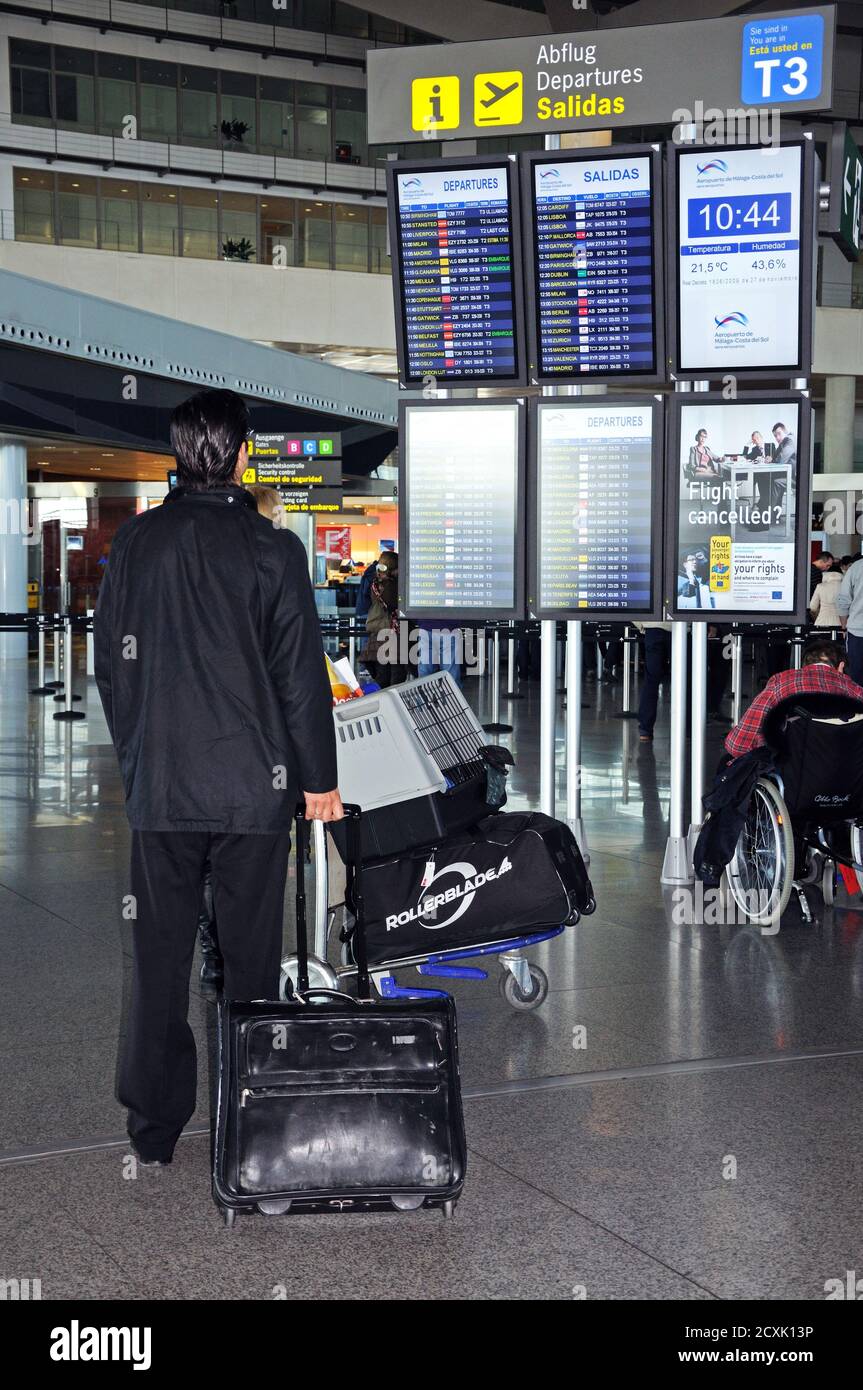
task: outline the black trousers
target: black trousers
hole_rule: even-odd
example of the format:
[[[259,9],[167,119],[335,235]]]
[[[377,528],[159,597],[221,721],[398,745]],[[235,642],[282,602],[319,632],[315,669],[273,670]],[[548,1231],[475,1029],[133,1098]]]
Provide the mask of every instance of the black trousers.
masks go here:
[[[197,1083],[196,1043],[188,1021],[189,988],[205,862],[210,859],[214,908],[225,969],[224,990],[226,997],[245,1000],[277,998],[281,953],[284,896],[290,845],[290,835],[238,835],[185,832],[168,833],[132,831],[131,890],[135,903],[131,1000],[120,1057],[117,1098],[128,1108],[128,1133],[144,1159],[169,1159],[180,1133],[195,1111]]]

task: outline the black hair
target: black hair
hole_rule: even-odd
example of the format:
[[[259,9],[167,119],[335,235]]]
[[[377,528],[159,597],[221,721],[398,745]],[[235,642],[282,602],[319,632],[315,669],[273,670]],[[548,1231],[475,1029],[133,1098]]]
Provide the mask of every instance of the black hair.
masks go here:
[[[781,428],[787,432],[787,428],[785,424],[781,421],[775,423],[771,429],[771,433],[775,432],[776,428]]]
[[[826,662],[838,670],[840,664],[847,659],[847,653],[844,645],[825,637],[815,637],[806,642],[802,652],[802,666],[822,662]]]
[[[816,561],[819,560],[830,560],[832,564],[835,562],[834,557],[830,552],[826,551],[822,551],[819,555],[815,557]]]
[[[245,402],[241,396],[229,390],[206,390],[193,395],[176,407],[171,418],[170,437],[178,468],[178,484],[182,487],[197,490],[225,487],[232,482],[238,455],[249,431],[249,413]]]
[[[702,434],[706,435],[708,432],[706,428],[702,427],[696,431],[695,438],[697,444],[699,439]]]

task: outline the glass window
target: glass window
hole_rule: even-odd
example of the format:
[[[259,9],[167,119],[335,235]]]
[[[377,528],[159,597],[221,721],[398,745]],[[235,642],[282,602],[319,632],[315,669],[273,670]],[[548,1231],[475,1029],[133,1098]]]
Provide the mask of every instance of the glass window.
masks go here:
[[[320,84],[297,83],[297,135],[296,156],[300,159],[326,161],[331,158],[329,97],[330,89]]]
[[[387,209],[382,207],[372,207],[370,211],[370,239],[371,247],[370,268],[373,273],[380,273],[389,274],[391,270],[391,263],[387,248]]]
[[[369,17],[366,11],[360,10],[349,4],[343,3],[339,0],[334,0],[332,8],[332,32],[344,35],[360,38],[368,38],[369,28]]]
[[[216,259],[219,254],[218,239],[218,204],[217,195],[209,190],[195,189],[183,189],[181,201],[182,209],[182,255],[207,259]]]
[[[53,243],[55,239],[54,226],[54,175],[27,169],[14,171],[14,219],[15,239],[19,241]]]
[[[159,185],[141,185],[142,250],[146,253],[174,256],[180,255],[179,230],[179,189]]]
[[[122,180],[102,179],[100,184],[101,202],[101,245],[103,249],[138,252],[139,248],[138,221],[139,209],[139,188],[137,182]]]
[[[291,198],[272,197],[268,195],[260,200],[261,236],[261,262],[272,265],[294,265],[296,260],[296,209],[295,200]]]
[[[260,133],[259,144],[261,149],[290,157],[294,155],[294,85],[291,80],[278,78],[260,78]]]
[[[88,51],[54,47],[56,113],[58,122],[95,130],[95,55]]]
[[[300,200],[298,204],[298,254],[299,264],[308,268],[330,268],[332,263],[331,244],[331,205],[327,203]]]
[[[49,45],[11,39],[9,43],[11,71],[11,105],[13,117],[30,121],[49,121],[53,114]]]
[[[221,254],[225,259],[248,262],[256,260],[258,240],[257,229],[257,201],[254,195],[225,192],[221,194],[222,234]]]
[[[57,204],[58,240],[61,244],[96,248],[98,244],[97,178],[75,174],[59,174],[57,186]]]
[[[128,116],[137,116],[137,104],[135,60],[120,55],[98,54],[98,74],[99,130],[122,138]]]
[[[224,144],[230,149],[255,146],[257,141],[256,120],[256,77],[244,73],[222,72],[220,76],[221,98],[220,128]]]
[[[181,70],[182,143],[213,145],[217,143],[218,131],[217,106],[217,72],[202,68],[184,66]]]
[[[344,157],[364,164],[368,162],[366,110],[366,94],[364,90],[341,87],[334,87],[334,139],[336,160],[343,156],[339,146],[349,147]]]
[[[364,205],[355,206],[340,204],[335,204],[335,269],[367,272],[369,251],[368,210]]]
[[[140,102],[141,138],[165,141],[177,141],[177,65],[142,59],[140,63]]]

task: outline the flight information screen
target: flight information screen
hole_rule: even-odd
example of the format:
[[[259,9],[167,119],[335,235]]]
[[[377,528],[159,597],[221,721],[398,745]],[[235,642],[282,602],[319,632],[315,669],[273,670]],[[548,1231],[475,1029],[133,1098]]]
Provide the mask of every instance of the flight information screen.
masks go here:
[[[804,197],[804,151],[800,142],[786,145],[677,152],[677,352],[679,369],[718,376],[726,372],[795,370],[808,360],[810,343],[802,341],[802,316],[805,273],[804,228],[810,222],[809,193]]]
[[[662,290],[657,287],[655,229],[659,194],[654,187],[655,158],[649,151],[637,154],[621,153],[603,158],[547,159],[531,163],[535,292],[534,357],[536,380],[620,376],[656,376],[658,371],[657,302]]]
[[[397,307],[402,382],[409,386],[433,378],[438,382],[519,382],[523,371],[523,352],[520,342],[521,314],[517,299],[516,265],[518,260],[515,165],[505,159],[492,164],[394,170]]]
[[[522,404],[516,402],[404,406],[400,445],[402,604],[409,617],[517,617],[522,612],[520,547]]]
[[[659,550],[659,537],[652,497],[660,491],[656,450],[661,439],[660,406],[654,397],[610,405],[564,399],[538,403],[534,472],[534,559],[530,606],[538,615],[650,617],[654,609],[657,589],[654,553]]]

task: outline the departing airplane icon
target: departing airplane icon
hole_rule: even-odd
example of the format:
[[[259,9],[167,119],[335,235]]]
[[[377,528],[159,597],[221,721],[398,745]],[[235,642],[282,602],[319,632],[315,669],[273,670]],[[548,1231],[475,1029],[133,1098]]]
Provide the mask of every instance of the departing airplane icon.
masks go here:
[[[524,77],[520,70],[475,73],[474,82],[474,123],[477,127],[494,123],[504,125],[519,125],[522,120]]]
[[[517,89],[519,85],[518,81],[514,81],[507,87],[501,88],[492,82],[487,81],[485,86],[493,94],[487,99],[483,99],[481,103],[483,107],[488,108]]]

